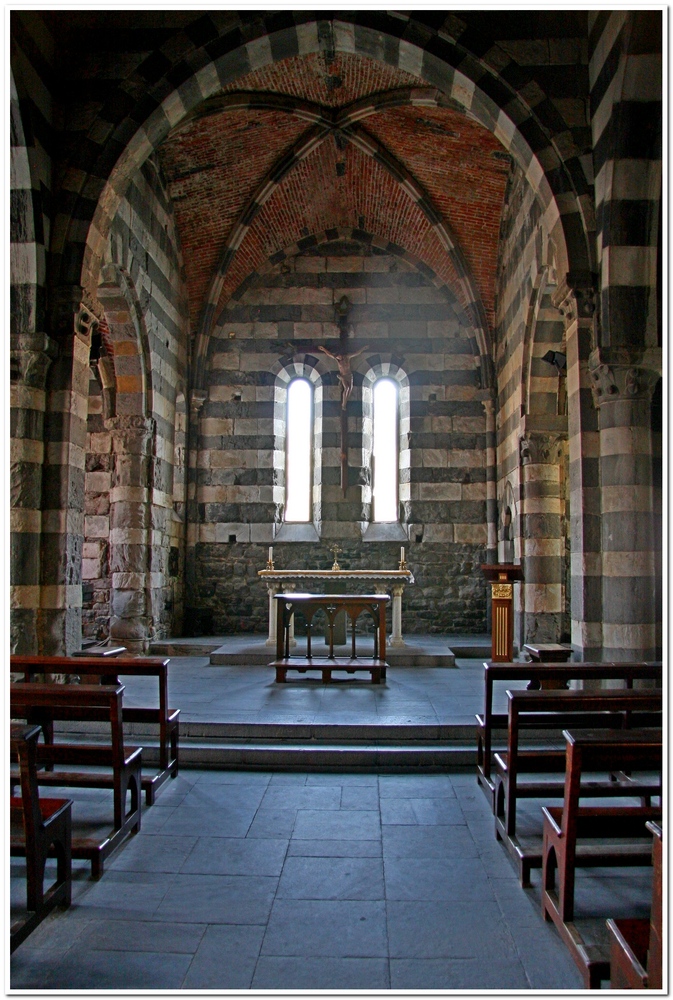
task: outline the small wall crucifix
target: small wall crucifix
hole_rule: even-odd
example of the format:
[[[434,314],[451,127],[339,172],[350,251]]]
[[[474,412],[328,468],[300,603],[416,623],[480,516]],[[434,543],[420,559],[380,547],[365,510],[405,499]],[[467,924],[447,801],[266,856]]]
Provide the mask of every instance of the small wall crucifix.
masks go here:
[[[353,388],[353,374],[350,361],[368,349],[368,344],[355,352],[347,353],[349,332],[353,325],[348,323],[348,316],[350,309],[350,302],[344,294],[336,307],[340,332],[338,352],[332,352],[323,346],[319,346],[319,350],[337,362],[338,370],[338,378],[341,388],[341,444],[340,451],[341,473],[341,484],[343,495],[346,496],[348,485],[348,439],[347,402]]]

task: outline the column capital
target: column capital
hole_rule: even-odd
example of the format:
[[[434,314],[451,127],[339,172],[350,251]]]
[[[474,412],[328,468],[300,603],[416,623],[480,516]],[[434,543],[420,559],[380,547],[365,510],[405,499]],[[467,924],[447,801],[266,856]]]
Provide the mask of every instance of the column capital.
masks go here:
[[[190,397],[190,413],[195,418],[197,417],[208,395],[207,390],[197,388],[191,390]]]
[[[48,369],[58,355],[58,345],[46,333],[36,333],[32,334],[13,334],[10,343],[10,378],[12,383],[42,390],[45,388]]]
[[[78,285],[58,287],[52,294],[52,315],[55,331],[62,335],[74,334],[89,343],[93,328],[98,324],[103,317],[104,313],[101,305],[93,299],[86,289]]]
[[[155,430],[155,422],[154,418],[137,415],[124,415],[106,419],[104,423],[106,430],[111,432],[114,450],[118,454],[146,454],[147,446],[151,441]]]
[[[582,319],[593,319],[597,308],[596,277],[592,272],[568,272],[563,280],[559,283],[555,292],[552,297],[552,303],[562,314],[567,322]]]
[[[588,360],[588,368],[592,381],[591,386],[594,404],[597,408],[604,403],[626,400],[651,400],[653,392],[662,373],[662,353],[660,348],[637,349],[601,347],[591,353]]]
[[[536,431],[529,430],[520,438],[519,447],[521,465],[534,464],[558,464],[561,459],[566,435],[558,432]]]

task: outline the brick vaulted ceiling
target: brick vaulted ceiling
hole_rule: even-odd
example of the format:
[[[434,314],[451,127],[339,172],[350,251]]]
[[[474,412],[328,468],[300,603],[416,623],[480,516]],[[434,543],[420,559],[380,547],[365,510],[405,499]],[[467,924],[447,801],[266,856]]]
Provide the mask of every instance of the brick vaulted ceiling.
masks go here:
[[[291,102],[306,102],[327,116],[375,94],[376,106],[384,94],[424,86],[418,78],[359,56],[338,54],[328,64],[323,54],[292,58],[245,76],[224,93],[249,95],[248,106],[231,109],[223,99],[176,128],[157,151],[174,202],[188,285],[192,331],[197,332],[209,296],[216,316],[243,280],[273,254],[305,236],[334,227],[361,228],[403,248],[432,268],[442,282],[454,288],[461,302],[460,271],[463,267],[481,301],[487,322],[492,330],[499,227],[509,160],[495,136],[452,107],[403,105],[384,106],[362,118],[353,128],[373,156],[332,132],[302,155],[271,187],[246,223],[240,243],[236,229],[263,184],[276,177],[279,163],[319,129],[314,122],[292,112]],[[440,218],[459,256],[449,254],[432,222]],[[285,95],[277,108],[254,107],[256,93],[268,104],[267,95]],[[212,290],[217,270],[222,276]]]

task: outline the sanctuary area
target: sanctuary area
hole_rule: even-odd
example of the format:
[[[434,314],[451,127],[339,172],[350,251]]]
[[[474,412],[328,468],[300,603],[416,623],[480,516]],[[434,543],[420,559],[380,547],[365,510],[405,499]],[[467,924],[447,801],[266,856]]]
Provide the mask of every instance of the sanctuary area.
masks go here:
[[[572,937],[573,885],[559,803],[588,760],[608,774],[596,794],[627,797],[645,845],[630,863],[648,870],[583,881],[577,895],[605,917],[637,919],[656,983],[656,862],[661,865],[661,694],[662,672],[662,341],[662,40],[667,10],[276,11],[213,9],[30,9],[11,11],[10,482],[10,687],[17,835],[12,883],[30,912],[13,961],[13,987],[67,989],[564,989],[606,983],[611,967]],[[514,769],[532,709],[555,714],[556,732],[532,767],[553,772],[554,807]],[[69,808],[111,812],[114,839],[94,849],[69,836]],[[42,875],[49,850],[58,855],[57,896],[42,900]],[[586,749],[586,728],[629,725],[646,735],[614,733]],[[340,655],[316,679],[304,674],[324,645]],[[602,798],[590,828],[614,835],[618,825]],[[124,662],[94,660],[104,646],[126,650]],[[58,767],[81,766],[64,792]],[[567,727],[566,711],[586,711],[578,731]],[[91,764],[109,769],[92,792]],[[111,744],[100,744],[101,719],[110,723]],[[646,783],[628,799],[639,766]]]

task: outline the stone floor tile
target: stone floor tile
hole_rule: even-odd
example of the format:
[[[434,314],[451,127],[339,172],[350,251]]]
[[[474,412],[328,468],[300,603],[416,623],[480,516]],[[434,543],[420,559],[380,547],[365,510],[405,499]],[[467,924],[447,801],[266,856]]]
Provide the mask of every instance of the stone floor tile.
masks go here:
[[[285,772],[277,772],[272,775],[270,782],[271,786],[282,785],[306,785],[307,776],[305,773]]]
[[[384,865],[385,890],[387,900],[443,900],[452,901],[463,900],[470,901],[475,899],[492,901],[496,898],[492,885],[479,861],[475,859],[461,859],[457,861],[450,857],[440,858],[387,858]]]
[[[378,775],[366,773],[353,773],[326,772],[322,773],[309,773],[306,778],[306,785],[338,785],[343,787],[358,786],[369,786],[378,787]]]
[[[295,991],[300,990],[340,992],[350,990],[359,992],[390,989],[390,981],[387,958],[339,958],[273,957],[261,956],[258,961],[252,983],[252,990]]]
[[[414,798],[434,796],[439,797],[455,798],[455,792],[449,775],[430,775],[401,774],[397,775],[381,775],[379,779],[380,798]]]
[[[209,927],[204,935],[199,948],[192,960],[182,985],[183,989],[200,990],[246,990],[250,989],[265,929],[260,926],[230,926],[214,925]]]
[[[341,793],[339,787],[335,786],[305,786],[285,787],[273,786],[267,789],[261,803],[262,807],[267,808],[326,810],[338,810],[340,806]]]
[[[331,899],[354,900],[379,900],[384,898],[383,868],[381,860],[368,858],[332,858],[327,865],[324,858],[306,857],[288,857],[285,862],[282,875],[278,884],[277,899]]]
[[[471,901],[411,902],[389,900],[387,904],[390,958],[471,958],[494,962],[510,957],[514,947],[512,938],[496,902]]]
[[[182,836],[144,833],[139,835],[129,839],[106,866],[109,870],[146,871],[176,873],[180,871],[183,864],[197,843],[197,836]]]
[[[192,954],[196,951],[206,929],[206,924],[201,923],[169,922],[159,922],[148,920],[127,920],[110,919],[90,921],[79,936],[75,947],[84,954],[89,950],[100,951],[128,952],[145,951],[180,954]]]
[[[272,955],[344,957],[387,957],[388,951],[386,928],[385,906],[382,901],[275,900],[262,947],[262,956]]]
[[[455,859],[476,858],[478,854],[477,848],[466,828],[458,826],[388,826],[382,826],[383,853],[385,858],[393,857],[402,858],[443,858],[451,857]]]
[[[105,990],[173,990],[181,987],[191,960],[191,955],[144,952],[127,953],[121,963],[117,952],[88,950],[83,953],[73,947],[57,965],[53,967],[37,985],[39,989],[96,991]]]
[[[378,787],[374,785],[344,785],[341,790],[341,795],[340,808],[343,810],[375,810],[379,809],[379,804]]]
[[[333,811],[299,810],[292,837],[298,839],[310,839],[314,837],[322,839],[350,839],[375,840],[380,838],[381,834],[380,820],[378,811],[357,811],[353,810]]]
[[[267,922],[278,884],[278,878],[270,876],[177,875],[173,880],[162,901],[153,914],[153,920],[169,921],[179,919],[185,922],[203,924],[263,924]]]
[[[514,956],[485,964],[481,959],[460,958],[444,959],[390,959],[390,989],[395,990],[415,991],[432,990],[444,991],[465,989],[473,990],[478,983],[478,990],[522,990],[531,988],[522,965]]]
[[[280,808],[267,808],[261,807],[256,813],[246,835],[247,838],[257,838],[270,839],[291,837],[295,825],[297,810],[293,808],[286,809]]]
[[[274,775],[270,772],[223,770],[204,770],[192,772],[197,775],[196,785],[240,785],[254,787],[268,785]]]
[[[287,856],[319,857],[324,858],[344,857],[348,858],[371,857],[382,857],[381,840],[375,840],[317,840],[309,839],[305,840],[294,838],[289,841]]]
[[[179,871],[184,874],[202,874],[278,876],[281,872],[288,844],[287,839],[262,839],[216,838],[204,837],[199,839],[194,849]]]

